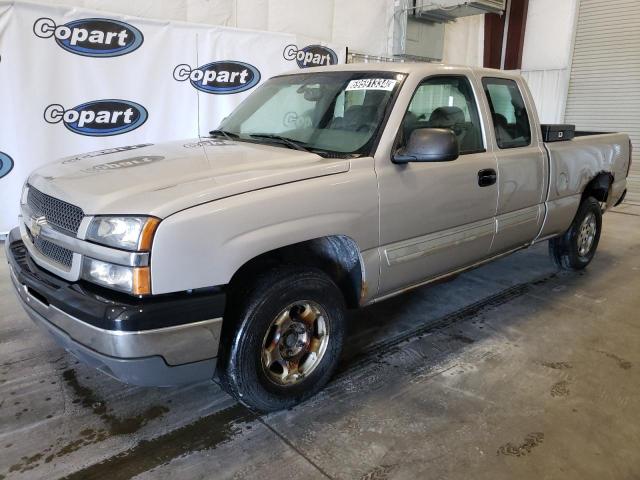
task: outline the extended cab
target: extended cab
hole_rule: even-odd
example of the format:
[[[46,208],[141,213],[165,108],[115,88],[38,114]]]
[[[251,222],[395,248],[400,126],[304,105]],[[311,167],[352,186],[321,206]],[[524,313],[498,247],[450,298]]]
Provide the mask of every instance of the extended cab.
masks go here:
[[[426,64],[355,64],[316,68],[272,78],[255,91],[207,137],[155,145],[136,145],[73,156],[34,171],[27,180],[22,197],[19,223],[5,243],[12,281],[25,311],[76,357],[127,383],[165,386],[212,378],[217,371],[225,388],[245,404],[263,412],[289,406],[321,389],[335,369],[344,340],[345,309],[368,305],[548,239],[552,258],[564,269],[582,269],[593,259],[601,231],[601,214],[624,198],[632,151],[627,134],[581,134],[569,126],[540,125],[530,92],[520,76],[500,71]]]

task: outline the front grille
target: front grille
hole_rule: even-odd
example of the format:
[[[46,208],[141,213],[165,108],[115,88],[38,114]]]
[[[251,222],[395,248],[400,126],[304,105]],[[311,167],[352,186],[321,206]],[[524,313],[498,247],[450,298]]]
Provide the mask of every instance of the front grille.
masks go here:
[[[27,234],[37,250],[43,255],[62,266],[67,270],[71,269],[73,257],[73,253],[72,251],[39,237],[34,237],[27,228]]]
[[[13,242],[10,246],[14,258],[19,265],[22,266],[26,265],[27,250],[23,242]]]
[[[76,236],[81,222],[84,216],[84,212],[78,207],[45,194],[29,185],[27,203],[32,212],[35,217],[45,217],[49,225],[65,234],[69,234]]]

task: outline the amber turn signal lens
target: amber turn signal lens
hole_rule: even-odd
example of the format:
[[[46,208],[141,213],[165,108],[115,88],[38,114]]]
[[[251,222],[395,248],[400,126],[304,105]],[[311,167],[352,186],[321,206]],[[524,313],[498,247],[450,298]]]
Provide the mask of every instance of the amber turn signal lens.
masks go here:
[[[155,233],[156,230],[161,220],[153,217],[149,217],[142,229],[139,242],[139,250],[144,251],[150,251]]]
[[[150,267],[139,267],[133,269],[133,284],[132,293],[135,295],[147,295],[151,294],[151,288]]]

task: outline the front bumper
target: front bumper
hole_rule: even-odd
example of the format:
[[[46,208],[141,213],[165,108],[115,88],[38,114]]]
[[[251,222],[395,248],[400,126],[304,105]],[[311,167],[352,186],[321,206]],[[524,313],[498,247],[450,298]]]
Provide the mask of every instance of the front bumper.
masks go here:
[[[33,321],[47,329],[61,346],[84,362],[125,383],[147,386],[168,386],[210,379],[214,376],[225,302],[225,293],[216,289],[204,292],[165,295],[141,299],[130,297],[79,283],[71,283],[48,273],[33,262],[21,239],[19,229],[13,229],[5,241],[6,256],[9,263],[11,279],[21,304]]]

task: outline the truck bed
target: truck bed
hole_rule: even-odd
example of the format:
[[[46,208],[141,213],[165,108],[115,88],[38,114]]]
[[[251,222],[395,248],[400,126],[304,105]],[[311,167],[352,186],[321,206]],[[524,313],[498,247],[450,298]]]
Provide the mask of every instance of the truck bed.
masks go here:
[[[547,200],[551,201],[569,196],[581,194],[588,182],[600,173],[610,173],[613,177],[613,196],[622,195],[626,184],[626,176],[629,165],[630,153],[629,137],[625,134],[617,133],[598,133],[586,132],[569,141],[544,143],[549,156],[550,182]]]

